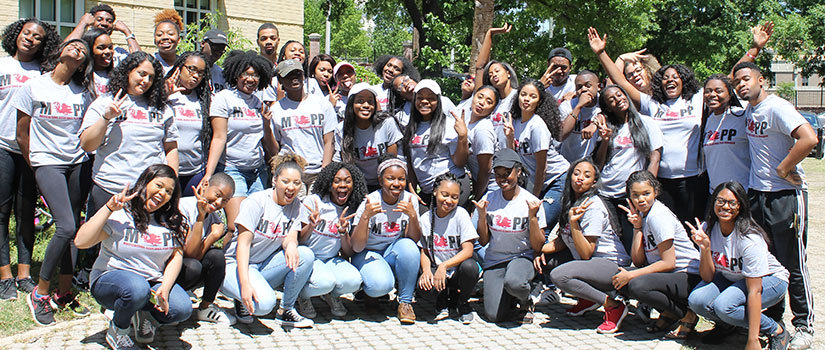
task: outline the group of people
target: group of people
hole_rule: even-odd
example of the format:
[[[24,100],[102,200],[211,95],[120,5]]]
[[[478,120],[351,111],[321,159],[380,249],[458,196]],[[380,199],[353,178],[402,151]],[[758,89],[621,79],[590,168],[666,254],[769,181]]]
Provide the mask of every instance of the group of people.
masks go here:
[[[348,313],[340,296],[351,293],[369,307],[395,290],[398,320],[405,325],[415,323],[414,298],[434,295],[436,320],[453,317],[468,325],[475,318],[468,300],[480,288],[485,320],[532,322],[535,304],[558,301],[557,289],[578,300],[566,313],[573,317],[604,307],[599,333],[616,333],[628,313],[630,299],[638,300],[636,314],[647,318],[652,308],[660,314],[646,329],[680,339],[692,332],[700,315],[717,323],[704,340],[716,343],[738,327],[748,330],[747,349],[760,349],[759,335],[768,337],[770,349],[807,349],[813,340],[813,302],[805,262],[807,185],[800,164],[817,142],[817,135],[791,104],[765,91],[762,71],[753,62],[774,31],[771,22],[753,29],[753,45],[728,74],[714,74],[701,85],[690,68],[680,64],[662,65],[641,50],[612,60],[605,51],[607,38],[591,27],[586,36],[607,77],[586,69],[570,75],[575,60],[566,48],[552,49],[542,78],[520,80],[510,64],[489,57],[495,35],[509,32],[510,26],[489,29],[471,73],[461,84],[462,99],[455,105],[434,80],[421,78],[412,62],[401,56],[381,56],[373,67],[383,82],[373,86],[359,80],[352,65],[321,53],[309,59],[302,43],[288,40],[282,47],[276,25],[261,24],[256,39],[260,51],[227,51],[226,34],[208,30],[198,51],[177,52],[184,24],[174,10],[158,13],[154,30],[155,54],[142,53],[131,31],[106,4],[93,7],[68,37],[61,39],[50,24],[29,17],[10,24],[3,33],[2,46],[9,55],[0,62],[0,298],[11,299],[23,290],[36,323],[53,324],[56,307],[88,314],[72,289],[73,275],[88,272],[88,289],[111,320],[105,339],[113,349],[128,349],[153,340],[156,326],[190,318],[226,324],[247,323],[275,311],[275,321],[285,326],[311,327],[316,313],[311,298],[320,297],[337,318]],[[51,210],[56,224],[36,282],[30,275],[34,206],[39,192]],[[10,270],[8,222],[14,211],[19,253],[16,279]],[[792,332],[782,321],[786,291],[794,315]],[[218,292],[235,301],[233,314],[214,305]],[[114,31],[125,34],[129,50],[112,46]],[[202,297],[194,307],[187,292],[203,286]]]

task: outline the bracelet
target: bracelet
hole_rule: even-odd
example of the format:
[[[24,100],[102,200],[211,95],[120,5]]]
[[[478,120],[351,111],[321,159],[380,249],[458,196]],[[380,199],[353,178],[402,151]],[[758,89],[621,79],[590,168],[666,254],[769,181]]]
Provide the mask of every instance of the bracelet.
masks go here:
[[[136,37],[134,33],[133,33],[129,34],[129,35],[125,37],[125,40],[135,39]]]
[[[746,52],[746,56],[750,57],[750,58],[755,60],[756,58],[756,56],[751,54],[750,52]]]
[[[108,205],[104,205],[104,207],[112,213],[115,211],[111,209]]]
[[[574,120],[578,121],[578,116],[573,114],[571,111],[568,115],[568,117],[572,117]]]

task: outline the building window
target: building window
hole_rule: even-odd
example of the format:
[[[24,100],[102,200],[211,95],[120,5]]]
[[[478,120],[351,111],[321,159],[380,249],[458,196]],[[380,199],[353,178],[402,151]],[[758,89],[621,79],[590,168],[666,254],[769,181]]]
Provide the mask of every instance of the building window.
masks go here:
[[[801,79],[801,86],[809,86],[809,77],[805,76],[802,76]]]
[[[174,4],[175,8],[181,16],[186,26],[192,23],[196,23],[202,19],[205,18],[206,14],[213,13],[216,6],[217,0],[174,0]]]
[[[19,17],[24,18],[35,17],[41,20],[49,23],[55,25],[58,32],[62,37],[66,37],[74,28],[78,20],[84,13],[83,5],[84,1],[80,0],[19,0]]]

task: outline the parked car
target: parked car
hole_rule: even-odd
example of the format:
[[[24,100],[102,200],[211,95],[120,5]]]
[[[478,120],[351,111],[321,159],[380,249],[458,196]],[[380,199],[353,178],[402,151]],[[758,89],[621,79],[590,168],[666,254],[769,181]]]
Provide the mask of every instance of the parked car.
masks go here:
[[[822,112],[817,115],[817,118],[820,124],[821,125],[825,126],[825,112]]]
[[[817,135],[819,141],[812,151],[807,157],[814,157],[817,159],[822,159],[825,151],[824,148],[823,143],[825,143],[825,139],[823,139],[823,134],[825,134],[825,125],[822,124],[816,114],[812,112],[804,111],[799,111],[802,116],[810,123]]]

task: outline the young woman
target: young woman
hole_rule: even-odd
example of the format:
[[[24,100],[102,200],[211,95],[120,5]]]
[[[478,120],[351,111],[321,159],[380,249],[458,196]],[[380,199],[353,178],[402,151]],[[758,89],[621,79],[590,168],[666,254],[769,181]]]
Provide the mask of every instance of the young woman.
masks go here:
[[[321,170],[313,188],[313,194],[304,198],[300,219],[302,227],[299,236],[299,241],[311,249],[315,256],[312,274],[300,295],[299,306],[301,312],[305,317],[314,318],[316,313],[309,298],[319,296],[328,304],[333,315],[339,317],[345,316],[347,311],[340,299],[340,295],[355,292],[361,287],[361,276],[358,269],[345,260],[353,254],[349,236],[351,219],[355,216],[355,211],[366,195],[367,190],[364,178],[360,171],[351,163],[332,162]]]
[[[466,109],[472,102],[472,98],[475,91],[475,79],[474,75],[466,75],[464,79],[461,84],[461,99],[457,106],[458,109]]]
[[[594,159],[601,171],[601,183],[598,194],[608,200],[613,213],[620,213],[618,205],[626,203],[627,199],[625,182],[631,173],[640,170],[647,170],[655,175],[658,170],[661,149],[663,142],[661,133],[650,118],[640,115],[628,98],[624,89],[617,85],[608,85],[599,93],[599,105],[606,119],[596,118],[596,122],[598,126],[600,142],[596,150]],[[621,236],[626,251],[630,251],[633,239],[633,228],[624,215],[619,215],[621,227],[617,233]]]
[[[108,92],[109,75],[116,64],[114,61],[114,47],[110,37],[106,32],[100,29],[94,28],[84,33],[81,39],[85,41],[92,51],[89,53],[93,59],[93,72],[94,88],[91,92],[95,98]]]
[[[415,194],[415,187],[420,186],[421,191],[418,195],[423,204],[429,205],[432,198],[434,180],[437,176],[448,172],[456,175],[462,185],[462,194],[460,205],[464,205],[469,197],[470,187],[470,182],[464,167],[469,156],[469,145],[467,135],[467,129],[464,119],[464,114],[454,113],[450,116],[443,111],[441,100],[441,89],[435,81],[429,79],[425,79],[416,85],[414,101],[415,107],[411,114],[410,121],[404,133],[403,146],[410,173],[409,190]]]
[[[180,35],[184,25],[182,19],[176,10],[168,9],[162,11],[155,16],[154,43],[158,51],[155,54],[155,58],[159,61],[163,68],[164,77],[170,71],[177,60],[177,47],[181,39]]]
[[[384,111],[388,110],[388,95],[394,79],[398,76],[403,74],[411,78],[416,81],[420,80],[420,76],[417,70],[411,62],[405,58],[400,56],[385,55],[378,58],[373,66],[375,72],[382,80],[382,82],[373,86],[373,90],[376,91],[380,110]]]
[[[306,73],[308,70],[306,59],[306,50],[302,43],[294,40],[289,40],[282,46],[278,56],[277,62],[274,63],[273,67],[279,63],[291,59],[298,61],[302,68],[303,89],[305,93],[308,93],[307,88],[309,85],[307,80]],[[262,101],[268,103],[278,101],[284,97],[284,92],[278,80],[274,77],[269,86],[261,92],[257,94]]]
[[[508,147],[506,143],[506,138],[503,132],[503,124],[506,118],[510,118],[510,111],[517,94],[516,90],[519,86],[518,78],[514,69],[507,63],[494,60],[490,60],[490,54],[492,50],[492,39],[494,35],[507,33],[511,30],[512,26],[506,24],[502,27],[496,28],[490,28],[485,35],[476,63],[474,74],[475,89],[479,88],[483,85],[491,85],[497,89],[500,97],[500,100],[491,116],[491,120],[496,130],[499,147],[504,148]]]
[[[233,51],[224,60],[224,76],[228,87],[215,95],[209,108],[210,123],[212,130],[212,139],[210,143],[204,179],[208,179],[217,171],[225,172],[235,180],[235,192],[226,209],[228,230],[234,231],[234,219],[238,212],[241,201],[248,195],[262,190],[269,185],[265,154],[275,154],[270,124],[267,119],[269,114],[263,112],[261,100],[254,94],[267,87],[272,78],[272,65],[263,57],[253,52]]]
[[[303,66],[305,72],[307,72],[306,51],[307,51],[301,42],[293,40],[288,40],[282,47],[279,53],[278,58],[278,62],[282,62],[283,60],[292,59],[299,61]]]
[[[601,306],[605,307],[604,322],[596,328],[598,333],[614,333],[620,326],[624,315],[622,311],[623,303],[614,299],[610,294],[616,294],[612,284],[612,277],[619,271],[619,267],[627,267],[632,263],[617,233],[618,223],[614,213],[609,210],[606,201],[598,196],[599,171],[595,164],[588,159],[580,159],[571,164],[566,183],[562,200],[562,213],[560,221],[563,225],[557,238],[543,246],[541,255],[536,258],[536,268],[541,273],[546,261],[545,254],[568,250],[573,260],[554,267],[550,272],[550,279],[560,289],[578,298],[576,305],[565,312],[572,316],[580,316]]]
[[[355,71],[353,66],[349,62],[343,61],[337,63],[333,69],[333,75],[335,83],[335,89],[329,96],[330,101],[335,108],[339,122],[344,120],[344,113],[348,99],[349,93],[355,82]]]
[[[749,181],[750,162],[749,147],[746,123],[745,112],[735,94],[729,77],[721,74],[714,74],[706,80],[703,91],[705,103],[705,107],[703,111],[701,128],[702,142],[700,146],[705,167],[708,174],[710,189],[716,188],[719,184],[729,181],[736,181],[747,190]]]
[[[189,227],[183,249],[184,258],[177,283],[186,290],[193,290],[202,284],[204,288],[199,305],[194,312],[198,320],[228,325],[234,324],[237,319],[214,304],[217,293],[224,280],[226,263],[223,250],[212,245],[223,237],[226,231],[221,219],[221,212],[233,195],[234,191],[234,180],[228,175],[224,173],[217,173],[208,180],[199,183],[192,196],[180,198],[179,209]]]
[[[173,110],[180,137],[178,144],[179,160],[179,175],[184,196],[191,196],[195,194],[191,190],[198,185],[203,177],[207,160],[212,131],[208,119],[204,117],[210,109],[212,95],[210,87],[211,76],[206,56],[199,52],[189,51],[180,55],[166,77],[166,84],[170,94],[167,101],[169,107]]]
[[[658,310],[660,315],[658,320],[646,329],[650,332],[667,331],[679,319],[679,325],[666,336],[670,338],[685,338],[695,327],[698,317],[688,309],[687,300],[689,294],[701,279],[699,275],[699,254],[688,237],[683,226],[673,212],[656,198],[661,192],[661,186],[657,179],[648,171],[642,169],[631,174],[627,181],[628,207],[620,206],[627,214],[628,221],[633,225],[634,234],[631,256],[634,265],[638,269],[628,270],[621,268],[613,277],[613,286],[623,294]],[[623,304],[619,309],[610,312],[626,314],[627,309]]]
[[[17,142],[25,159],[32,167],[41,193],[50,206],[56,229],[46,249],[40,271],[38,287],[32,292],[27,300],[36,323],[42,325],[54,324],[54,313],[50,301],[62,308],[67,306],[76,314],[85,315],[89,311],[77,302],[71,288],[74,265],[71,243],[78,227],[79,217],[90,187],[91,166],[77,136],[85,109],[91,101],[89,92],[93,87],[91,79],[92,66],[88,46],[81,39],[73,39],[64,43],[46,59],[43,65],[44,75],[30,80],[15,93],[12,103],[17,110]],[[53,274],[60,265],[58,290],[55,296],[51,298],[49,289]]]
[[[338,124],[335,133],[335,154],[332,159],[337,162],[354,163],[361,171],[366,180],[366,184],[369,191],[374,191],[380,188],[379,181],[379,176],[377,171],[379,160],[384,154],[397,155],[398,142],[402,139],[403,135],[394,121],[387,113],[379,112],[375,93],[367,83],[357,83],[350,90],[343,122]]]
[[[335,58],[327,54],[319,54],[313,57],[308,67],[307,86],[307,93],[316,95],[326,97],[336,90],[332,87],[336,87],[336,83],[333,77],[333,69],[336,64]],[[336,104],[331,100],[330,100],[331,104]]]
[[[769,336],[771,350],[777,345],[786,346],[790,335],[782,323],[762,314],[762,310],[783,301],[788,285],[789,273],[769,251],[767,235],[752,218],[747,193],[743,186],[734,181],[719,183],[711,196],[713,209],[709,213],[704,225],[695,218],[696,226],[686,223],[690,227],[693,241],[700,247],[700,273],[702,280],[691,293],[688,299],[690,308],[700,315],[716,323],[715,328],[703,338],[703,342],[718,343],[733,331],[733,325],[749,330],[746,349],[761,349],[759,334]]]
[[[648,95],[652,94],[651,81],[653,76],[661,67],[661,65],[654,55],[649,54],[645,54],[646,49],[642,49],[638,51],[626,53],[619,56],[614,63],[623,73],[627,81],[631,83],[637,90]]]
[[[491,163],[494,152],[498,149],[495,129],[489,117],[497,105],[500,98],[497,90],[489,85],[483,85],[472,96],[472,103],[465,108],[458,110],[462,112],[466,109],[470,109],[470,120],[467,126],[468,131],[469,155],[467,162],[467,167],[473,179],[473,198],[479,199],[488,189],[493,191],[496,187],[494,178],[492,174]]]
[[[434,186],[435,190],[435,202],[431,209],[423,214],[421,218],[422,237],[418,244],[422,249],[420,258],[422,273],[417,284],[421,290],[437,292],[435,321],[446,318],[453,314],[457,314],[460,321],[466,325],[473,321],[472,307],[467,302],[479,280],[480,266],[473,256],[474,244],[478,236],[467,210],[457,205],[460,195],[460,185],[455,176],[448,173],[436,178]]]
[[[269,314],[276,305],[277,297],[273,288],[283,285],[283,297],[274,319],[279,325],[300,328],[312,327],[315,322],[300,315],[294,306],[299,294],[310,276],[313,267],[314,255],[310,248],[298,245],[298,235],[301,228],[298,222],[302,204],[297,198],[300,189],[304,160],[299,156],[292,154],[283,154],[275,157],[272,162],[275,187],[254,193],[242,201],[240,213],[236,220],[239,233],[234,236],[226,251],[226,274],[221,291],[235,300],[235,309],[238,321],[247,324],[253,322],[252,315],[261,316]]]
[[[177,145],[178,133],[172,110],[166,106],[166,93],[163,82],[161,65],[154,57],[142,52],[136,52],[131,54],[112,71],[108,87],[110,92],[97,98],[88,108],[84,116],[80,132],[81,145],[86,152],[97,151],[93,167],[93,182],[89,212],[95,212],[113,195],[117,193],[125,186],[136,181],[138,174],[133,170],[145,168],[153,164],[165,163],[174,169],[178,169],[178,156]]]
[[[401,129],[404,129],[409,123],[411,112],[414,107],[414,97],[415,91],[418,81],[408,75],[403,74],[395,77],[392,82],[391,87],[388,92],[388,105],[385,111],[394,116]],[[456,108],[454,103],[447,97],[442,95],[440,101],[443,113],[451,114]]]
[[[522,83],[518,90],[518,98],[512,107],[510,116],[505,121],[503,127],[508,147],[515,150],[521,156],[521,162],[525,167],[526,174],[532,185],[528,187],[533,195],[545,200],[544,207],[545,217],[548,230],[556,225],[561,208],[560,200],[564,186],[565,174],[569,166],[568,162],[558,151],[562,130],[558,106],[554,98],[547,92],[539,81],[529,80]]]
[[[16,140],[17,110],[11,103],[14,93],[21,88],[26,81],[40,75],[40,61],[60,45],[60,37],[55,31],[54,26],[34,18],[27,18],[13,22],[4,29],[2,37],[2,47],[9,56],[0,58],[0,76],[5,77],[0,84],[0,166],[3,170],[0,174],[0,300],[17,299],[17,288],[29,294],[37,285],[30,275],[31,257],[34,246],[34,213],[36,194],[35,176],[23,156]],[[18,260],[17,280],[12,275],[10,263],[9,224],[12,207],[15,214]]]
[[[106,341],[112,349],[132,349],[136,346],[128,334],[134,329],[135,340],[141,343],[151,343],[154,339],[155,331],[154,320],[163,324],[185,321],[192,313],[191,301],[185,291],[175,283],[183,257],[181,249],[186,232],[186,226],[178,209],[180,190],[175,171],[167,165],[157,164],[148,167],[140,175],[134,187],[125,186],[121,192],[110,197],[80,228],[74,241],[77,248],[84,249],[101,242],[101,250],[90,276],[92,297],[103,306],[114,311],[106,335]]]
[[[378,171],[381,185],[380,189],[369,194],[359,206],[354,219],[355,228],[350,239],[354,255],[351,260],[353,265],[358,268],[362,278],[364,292],[368,297],[375,298],[388,294],[398,282],[398,319],[403,324],[414,324],[416,317],[411,305],[418,272],[420,255],[416,242],[421,238],[421,229],[418,218],[419,204],[412,193],[405,191],[407,184],[407,164],[402,160],[389,156],[379,164]]]
[[[540,200],[521,186],[525,184],[526,174],[519,155],[511,149],[506,148],[497,152],[492,163],[498,189],[487,193],[478,201],[474,201],[476,209],[473,215],[473,221],[477,222],[478,243],[482,245],[488,245],[483,263],[484,299],[484,308],[487,318],[492,322],[502,322],[510,319],[513,301],[519,304],[518,310],[524,314],[520,320],[524,323],[533,323],[533,305],[529,298],[530,282],[535,276],[532,260],[535,253],[540,251],[545,241],[544,231],[546,224]]]

